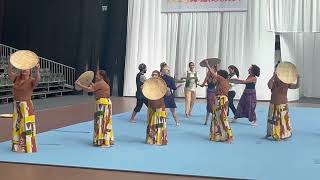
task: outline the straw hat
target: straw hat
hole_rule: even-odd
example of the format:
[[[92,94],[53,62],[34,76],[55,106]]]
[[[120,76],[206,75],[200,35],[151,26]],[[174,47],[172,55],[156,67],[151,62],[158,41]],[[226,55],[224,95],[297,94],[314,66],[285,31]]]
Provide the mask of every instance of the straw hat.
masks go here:
[[[204,59],[200,62],[200,66],[203,67],[207,67],[206,62],[205,64],[205,60],[208,60],[208,62],[210,66],[210,67],[214,67],[213,66],[221,63],[221,59],[217,58],[206,58],[208,59]]]
[[[294,83],[297,79],[297,69],[295,65],[293,63],[284,61],[284,62],[279,63],[276,69],[276,73],[279,79],[283,82],[287,84],[289,84]]]
[[[13,116],[13,114],[0,114],[0,117],[3,118],[12,118]]]
[[[157,100],[162,98],[167,92],[167,86],[164,80],[158,77],[153,77],[151,78],[150,78],[144,82],[142,90],[143,93],[146,98],[152,100]]]
[[[26,70],[31,69],[37,65],[39,61],[39,57],[33,52],[28,50],[19,50],[12,54],[11,53],[10,59],[10,63],[16,68],[22,70]]]
[[[80,76],[77,81],[78,81],[83,85],[89,87],[93,80],[94,76],[94,72],[92,71],[87,71],[82,74]],[[75,85],[75,89],[79,91],[83,89],[77,85]]]

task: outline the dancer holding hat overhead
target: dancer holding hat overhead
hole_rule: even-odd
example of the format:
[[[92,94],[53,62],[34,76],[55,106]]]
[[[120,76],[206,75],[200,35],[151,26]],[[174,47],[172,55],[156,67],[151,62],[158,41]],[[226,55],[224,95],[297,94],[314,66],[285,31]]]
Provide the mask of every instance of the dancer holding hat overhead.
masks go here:
[[[298,74],[295,68],[287,68],[281,69],[282,66],[287,66],[285,65],[290,63],[284,62],[280,63],[277,69],[277,72],[275,72],[269,81],[268,86],[271,91],[271,99],[269,107],[267,126],[267,133],[266,138],[271,137],[275,140],[282,140],[291,137],[292,133],[292,129],[290,120],[289,116],[289,112],[287,94],[288,89],[295,89],[299,88],[300,79]],[[281,70],[285,72],[293,71],[289,74],[282,74]],[[285,81],[291,76],[293,80]],[[298,81],[295,84],[294,81]]]
[[[143,91],[144,95],[148,98],[148,110],[147,121],[146,142],[147,144],[160,145],[166,145],[167,143],[167,131],[166,126],[167,116],[166,109],[163,97],[166,94],[167,90],[166,84],[160,77],[160,72],[156,70],[152,72],[152,78],[146,80],[143,87]]]
[[[12,151],[16,152],[31,153],[37,152],[36,137],[36,133],[35,116],[33,108],[33,104],[31,99],[34,88],[39,85],[40,79],[40,71],[39,59],[37,55],[30,51],[25,50],[21,50],[11,55],[9,64],[8,65],[8,72],[9,78],[13,83],[13,106],[14,111],[13,115],[12,144]],[[35,78],[31,77],[31,70],[34,66],[36,70]],[[16,75],[13,71],[13,66],[20,70],[20,74]]]
[[[256,98],[256,91],[255,86],[257,81],[257,77],[261,76],[260,75],[260,68],[256,65],[250,65],[252,66],[248,69],[249,75],[246,80],[234,79],[230,79],[229,81],[236,84],[246,84],[245,89],[243,93],[237,106],[237,108],[235,116],[232,122],[234,122],[239,118],[248,118],[251,123],[252,126],[256,126],[256,115],[255,110],[257,101]]]
[[[216,79],[216,85],[215,102],[211,124],[210,131],[210,141],[220,141],[224,142],[231,143],[233,139],[233,136],[231,128],[227,119],[228,101],[228,96],[227,98],[229,87],[229,81],[227,80],[228,76],[228,72],[224,70],[219,70],[217,73],[214,68],[211,68],[208,62],[208,60],[205,60],[207,67],[209,70],[213,78]]]
[[[93,144],[94,146],[105,147],[109,147],[114,144],[114,139],[112,125],[112,103],[110,99],[110,92],[109,79],[108,79],[105,71],[97,69],[97,71],[95,77],[95,83],[93,83],[89,86],[83,85],[80,80],[76,80],[76,85],[82,88],[84,91],[89,92],[94,92],[96,100],[96,110],[94,116],[94,131]]]

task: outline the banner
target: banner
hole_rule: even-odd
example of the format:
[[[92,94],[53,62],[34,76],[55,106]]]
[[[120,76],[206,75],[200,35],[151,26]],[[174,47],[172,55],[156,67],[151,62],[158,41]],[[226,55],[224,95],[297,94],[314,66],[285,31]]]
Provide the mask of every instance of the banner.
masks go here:
[[[222,11],[246,11],[247,9],[247,0],[162,0],[162,7],[161,12],[200,12],[217,11],[221,12]]]

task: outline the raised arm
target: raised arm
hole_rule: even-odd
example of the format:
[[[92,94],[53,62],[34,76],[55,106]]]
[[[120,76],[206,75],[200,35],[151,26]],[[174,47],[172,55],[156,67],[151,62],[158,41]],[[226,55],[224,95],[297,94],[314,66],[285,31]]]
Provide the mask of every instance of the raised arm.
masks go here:
[[[300,77],[301,76],[297,75],[297,83],[295,84],[291,84],[289,85],[289,89],[295,89],[299,88],[300,84]]]
[[[33,87],[37,87],[39,83],[41,78],[40,75],[40,66],[38,63],[35,68],[36,68],[36,73],[35,80],[33,84]]]
[[[276,76],[275,72],[272,77],[269,79],[268,84],[268,88],[271,90],[273,87],[274,80]]]
[[[8,65],[8,74],[9,78],[13,83],[14,79],[15,81],[16,75],[13,71],[13,68],[11,63],[9,60]]]
[[[95,91],[94,86],[94,84],[91,84],[89,87],[82,85],[78,80],[74,83],[76,83],[76,85],[80,86],[84,91],[89,92],[94,92]]]

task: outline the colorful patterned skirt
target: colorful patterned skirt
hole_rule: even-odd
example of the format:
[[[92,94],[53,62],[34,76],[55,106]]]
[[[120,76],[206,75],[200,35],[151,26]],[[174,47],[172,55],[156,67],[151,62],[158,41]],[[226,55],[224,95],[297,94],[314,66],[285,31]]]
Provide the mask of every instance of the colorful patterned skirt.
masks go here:
[[[207,90],[207,104],[206,109],[207,107],[207,112],[208,112],[212,113],[213,111],[214,106],[215,102],[215,92],[214,90],[210,91],[212,90]]]
[[[222,96],[218,95],[217,97],[216,95],[215,105],[212,118],[210,130],[210,140],[213,141],[225,141],[232,140],[233,138],[232,130],[231,130],[227,117],[228,104],[228,100],[227,96]]]
[[[270,103],[268,115],[267,130],[267,137],[271,136],[273,139],[278,141],[279,140],[285,139],[291,137],[292,133],[292,129],[289,116],[288,113],[288,105],[286,104],[275,105],[271,103]]]
[[[254,89],[245,89],[243,93],[237,106],[237,109],[235,117],[236,119],[239,118],[248,118],[250,122],[255,122],[256,120],[256,114],[255,112],[257,99],[256,101],[256,90]]]
[[[96,146],[109,147],[109,146],[114,144],[114,139],[112,125],[112,103],[110,99],[108,98],[101,98],[96,101],[96,111],[94,117],[94,131],[93,144]]]
[[[154,109],[150,108],[148,108],[148,122],[146,134],[146,143],[149,144],[162,145],[166,145],[167,143],[167,137],[166,120],[167,116],[166,109],[164,108],[157,108],[154,112]]]
[[[12,140],[12,151],[16,152],[31,153],[37,152],[36,138],[36,134],[35,117],[33,109],[33,104],[31,100],[26,100],[28,101],[14,101],[13,105],[14,105],[13,121]]]

